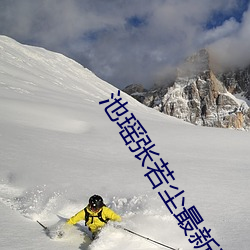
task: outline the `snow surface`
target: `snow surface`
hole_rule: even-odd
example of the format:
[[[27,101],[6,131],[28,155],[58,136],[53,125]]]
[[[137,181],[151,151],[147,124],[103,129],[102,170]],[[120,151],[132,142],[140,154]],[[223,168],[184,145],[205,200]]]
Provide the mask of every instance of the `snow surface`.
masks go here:
[[[69,249],[111,250],[164,249],[162,247],[110,225],[103,229],[98,239],[92,243],[85,234],[84,223],[66,230],[65,237],[50,239],[36,222],[37,219],[53,229],[56,225],[65,223],[58,216],[68,218],[86,206],[89,196],[96,193],[103,196],[106,204],[123,217],[122,226],[167,245],[185,250],[194,248],[166,207],[144,174],[146,169],[141,167],[141,162],[130,152],[119,134],[120,129],[116,124],[110,121],[104,110],[105,104],[99,106],[99,102],[110,98],[111,93],[117,93],[117,89],[97,77],[91,72],[75,62],[61,55],[39,48],[22,45],[7,37],[0,36],[0,198],[1,225],[0,249]],[[249,228],[250,189],[249,150],[250,136],[248,132],[194,126],[163,114],[142,105],[124,93],[121,93],[122,101],[128,101],[128,108],[144,126],[162,158],[169,163],[169,168],[174,171],[175,181],[171,184],[185,190],[185,208],[195,205],[204,219],[202,225],[211,230],[211,234],[224,250],[246,250],[250,249]],[[170,188],[166,183],[162,190]],[[220,248],[211,245],[215,250]]]

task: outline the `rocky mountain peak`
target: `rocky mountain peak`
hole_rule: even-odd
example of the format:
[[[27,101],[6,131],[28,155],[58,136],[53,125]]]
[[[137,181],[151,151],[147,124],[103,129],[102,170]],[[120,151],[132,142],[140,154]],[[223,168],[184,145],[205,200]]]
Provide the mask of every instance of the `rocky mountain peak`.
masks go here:
[[[210,64],[209,55],[208,51],[206,49],[202,49],[193,55],[189,57],[178,67],[177,72],[177,77],[193,77],[197,75],[201,75],[206,73],[210,68]]]
[[[137,85],[137,92],[129,92],[125,89],[126,92],[133,96],[139,101],[150,107],[154,108],[164,113],[197,125],[228,128],[243,129],[250,129],[250,111],[249,107],[245,101],[237,98],[232,94],[241,93],[247,96],[250,79],[249,74],[250,68],[236,72],[234,71],[217,74],[212,69],[210,57],[208,50],[203,49],[189,57],[178,67],[176,79],[171,86],[167,86],[155,87],[148,91],[140,87],[140,92]]]

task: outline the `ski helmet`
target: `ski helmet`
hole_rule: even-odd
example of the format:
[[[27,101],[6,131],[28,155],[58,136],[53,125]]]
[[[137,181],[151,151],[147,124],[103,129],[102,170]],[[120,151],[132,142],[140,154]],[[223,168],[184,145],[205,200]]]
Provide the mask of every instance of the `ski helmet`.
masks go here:
[[[91,196],[89,200],[89,204],[90,208],[96,210],[100,209],[104,205],[102,197],[98,195],[95,195]]]

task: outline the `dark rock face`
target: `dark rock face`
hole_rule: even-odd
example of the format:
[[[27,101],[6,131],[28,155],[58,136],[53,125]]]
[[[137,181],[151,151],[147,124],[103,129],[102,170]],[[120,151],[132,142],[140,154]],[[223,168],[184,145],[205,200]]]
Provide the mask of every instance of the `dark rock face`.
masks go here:
[[[218,79],[224,83],[228,91],[233,94],[242,93],[244,97],[246,97],[249,101],[250,99],[250,66],[249,66],[244,69],[238,69],[225,72],[221,74],[218,74]]]
[[[208,50],[203,49],[196,54],[188,58],[177,70],[177,76],[174,82],[170,87],[166,86],[156,87],[147,91],[141,86],[134,87],[130,86],[130,89],[137,91],[125,91],[147,106],[154,108],[164,113],[197,125],[228,128],[243,129],[250,129],[250,108],[244,100],[237,98],[233,94],[240,94],[245,98],[250,98],[250,67],[244,69],[219,73],[215,74],[211,69]]]

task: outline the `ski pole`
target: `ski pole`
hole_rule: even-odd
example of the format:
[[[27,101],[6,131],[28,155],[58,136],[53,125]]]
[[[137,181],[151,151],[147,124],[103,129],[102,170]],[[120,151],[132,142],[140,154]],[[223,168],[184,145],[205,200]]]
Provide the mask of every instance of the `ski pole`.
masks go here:
[[[48,230],[48,228],[42,224],[42,223],[37,220],[37,223],[43,227],[45,229],[43,230]]]
[[[156,241],[144,236],[130,230],[125,228],[121,228],[124,230],[130,233],[138,236],[147,240],[155,243],[164,247],[174,250],[178,250],[178,249],[171,247]]]

